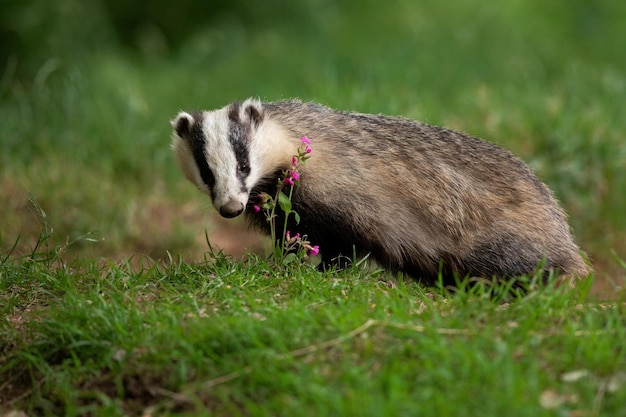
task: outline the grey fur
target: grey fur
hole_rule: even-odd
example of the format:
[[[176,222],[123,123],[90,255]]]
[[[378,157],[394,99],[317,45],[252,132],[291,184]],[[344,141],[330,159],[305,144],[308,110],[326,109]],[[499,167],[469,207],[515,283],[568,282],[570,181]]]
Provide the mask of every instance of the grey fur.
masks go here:
[[[432,282],[441,271],[446,278],[465,275],[506,278],[532,273],[542,261],[547,270],[553,268],[566,275],[581,276],[590,273],[571,234],[566,216],[549,189],[531,171],[527,165],[507,151],[492,144],[452,130],[428,125],[403,118],[336,111],[320,105],[292,100],[270,103],[244,102],[246,121],[230,118],[230,123],[243,123],[238,131],[249,133],[248,144],[263,140],[278,148],[277,143],[296,149],[299,137],[308,136],[312,142],[313,156],[301,170],[301,186],[294,190],[293,207],[300,214],[301,224],[289,224],[289,230],[306,234],[312,243],[319,245],[324,263],[331,264],[340,256],[352,257],[354,248],[359,255],[370,253],[382,266]],[[252,208],[262,191],[274,195],[278,174],[291,165],[290,152],[268,165],[255,178],[245,212],[252,224],[267,232],[269,227],[262,213],[255,213]],[[249,147],[262,150],[262,143]]]

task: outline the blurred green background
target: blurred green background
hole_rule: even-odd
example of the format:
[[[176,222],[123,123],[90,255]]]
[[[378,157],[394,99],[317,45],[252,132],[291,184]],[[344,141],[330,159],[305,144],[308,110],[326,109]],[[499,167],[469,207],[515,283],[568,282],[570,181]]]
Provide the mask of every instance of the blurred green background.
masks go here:
[[[43,223],[28,200],[30,195],[44,211],[59,243],[71,242],[87,234],[98,242],[80,240],[67,248],[68,255],[124,259],[145,254],[159,260],[169,252],[196,259],[206,250],[205,229],[221,244],[240,254],[242,234],[237,229],[216,221],[208,200],[183,179],[170,154],[170,121],[180,109],[212,109],[252,95],[265,100],[299,97],[341,109],[400,115],[461,130],[505,146],[523,158],[550,185],[567,210],[578,241],[588,253],[603,280],[623,283],[624,273],[615,255],[626,256],[626,52],[626,3],[620,0],[568,1],[511,0],[503,3],[480,0],[373,1],[369,0],[169,1],[131,2],[119,0],[4,0],[0,5],[0,229],[3,254],[18,240],[18,251],[26,252],[38,238]]]

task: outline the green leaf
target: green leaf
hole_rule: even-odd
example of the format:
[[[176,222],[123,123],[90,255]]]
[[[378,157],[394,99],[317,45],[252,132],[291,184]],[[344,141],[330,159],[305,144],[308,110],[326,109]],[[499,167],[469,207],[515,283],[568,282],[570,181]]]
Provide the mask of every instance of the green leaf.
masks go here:
[[[280,190],[278,197],[278,202],[281,209],[288,215],[291,211],[292,204],[289,198],[286,194],[281,191]]]
[[[296,220],[296,224],[299,224],[300,222],[300,218],[299,214],[295,211],[293,211],[295,222]]]
[[[296,253],[289,253],[284,257],[283,262],[284,265],[288,264],[296,260],[297,258],[297,257]]]
[[[277,263],[283,256],[283,250],[280,244],[276,244],[274,250],[274,259]]]

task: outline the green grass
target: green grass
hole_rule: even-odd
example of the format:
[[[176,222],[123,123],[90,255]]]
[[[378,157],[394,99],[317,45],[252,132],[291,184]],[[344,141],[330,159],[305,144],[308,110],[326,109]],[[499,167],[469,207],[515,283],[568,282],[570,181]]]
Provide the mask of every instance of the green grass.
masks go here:
[[[215,19],[197,23],[174,47],[164,41],[167,34],[150,22],[138,28],[134,42],[118,38],[102,3],[62,0],[60,8],[32,0],[0,5],[0,57],[9,57],[0,70],[0,416],[17,409],[32,415],[247,415],[626,416],[625,260],[626,256],[626,152],[625,3],[618,0],[545,2],[530,0],[489,3],[477,0],[435,1],[304,1],[301,8],[273,0],[270,9],[233,2],[222,6]],[[267,100],[296,97],[350,110],[401,115],[465,131],[507,147],[522,157],[553,190],[569,214],[574,233],[596,268],[595,279],[583,281],[574,289],[549,285],[521,296],[505,286],[462,286],[458,290],[431,288],[369,269],[321,273],[307,268],[275,269],[261,253],[239,261],[208,251],[204,231],[214,240],[217,227],[209,201],[181,177],[170,152],[170,120],[181,109],[214,108],[252,95]],[[182,15],[190,2],[176,2]]]
[[[237,263],[215,252],[204,263],[190,264],[177,259],[160,266],[146,259],[140,267],[106,261],[62,263],[53,250],[32,257],[1,263],[0,274],[4,321],[0,333],[0,398],[8,408],[23,410],[29,415],[224,415],[342,415],[346,416],[415,415],[553,416],[562,415],[617,416],[626,413],[626,313],[624,301],[598,302],[587,299],[590,282],[584,281],[576,289],[550,284],[524,295],[503,285],[478,284],[454,289],[424,286],[359,267],[340,272],[319,272],[307,266],[279,269],[256,257]]]

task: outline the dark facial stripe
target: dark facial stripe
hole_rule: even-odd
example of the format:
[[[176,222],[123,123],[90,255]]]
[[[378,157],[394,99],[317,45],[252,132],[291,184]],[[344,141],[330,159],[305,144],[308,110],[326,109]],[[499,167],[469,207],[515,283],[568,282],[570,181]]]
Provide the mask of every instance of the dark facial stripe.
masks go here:
[[[240,182],[242,192],[248,192],[245,181],[250,172],[249,157],[249,137],[251,133],[251,126],[243,124],[239,117],[239,113],[241,106],[240,102],[235,102],[230,105],[228,112],[229,123],[228,130],[228,138],[237,161],[237,176]]]
[[[193,153],[194,159],[199,169],[200,175],[203,181],[208,187],[211,193],[212,198],[213,196],[213,190],[215,183],[215,178],[213,174],[208,165],[207,160],[206,154],[204,150],[194,149]]]
[[[215,178],[207,162],[206,143],[204,135],[201,128],[202,122],[202,113],[198,113],[193,115],[196,122],[191,128],[189,134],[189,138],[188,138],[194,160],[199,170],[202,181],[207,185],[211,193],[211,197],[213,198],[213,190],[215,183]]]

